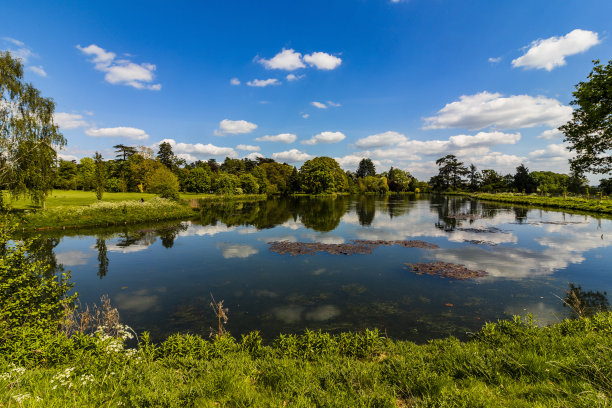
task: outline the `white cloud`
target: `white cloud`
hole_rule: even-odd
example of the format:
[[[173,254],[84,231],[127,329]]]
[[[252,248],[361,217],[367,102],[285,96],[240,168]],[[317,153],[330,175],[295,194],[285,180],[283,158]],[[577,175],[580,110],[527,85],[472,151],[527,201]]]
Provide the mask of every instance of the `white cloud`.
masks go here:
[[[327,106],[323,103],[315,101],[311,102],[311,105],[319,109],[327,109]]]
[[[502,58],[503,57],[492,57],[488,58],[489,59],[487,60],[491,63],[495,64],[501,62]]]
[[[513,95],[506,98],[499,93],[490,93],[485,91],[474,95],[462,95],[459,100],[448,104],[438,112],[438,115],[425,118],[425,129],[441,129],[455,127],[476,130],[491,126],[501,129],[526,128],[541,125],[558,126],[568,121],[572,115],[572,108],[561,104],[559,101],[541,96],[534,97],[527,95]]]
[[[548,71],[566,64],[565,57],[584,52],[595,45],[600,44],[598,33],[586,30],[576,29],[564,36],[558,37],[554,36],[547,39],[540,39],[532,42],[526,53],[522,56],[512,61],[513,67],[523,67],[527,69],[544,69]]]
[[[355,170],[358,166],[359,162],[363,159],[368,157],[362,154],[351,154],[343,157],[336,157],[334,158],[339,164],[342,169],[349,170]],[[376,160],[372,160],[376,167],[382,165],[381,161]]]
[[[233,78],[230,80],[230,84],[233,85],[240,85],[241,83],[239,79],[237,78]]]
[[[563,132],[560,131],[556,128],[552,129],[550,129],[543,132],[537,138],[550,140],[551,139],[556,139],[560,138],[564,136]]]
[[[77,156],[69,154],[65,154],[58,152],[57,155],[60,159],[68,161],[73,161],[71,160],[78,161],[79,159]]]
[[[119,137],[136,140],[143,140],[148,139],[149,135],[145,131],[141,129],[130,127],[115,127],[113,128],[92,128],[85,131],[88,136],[95,137]]]
[[[305,75],[301,75],[289,74],[286,76],[286,80],[292,82],[292,81],[296,81],[301,79],[305,77]]]
[[[210,144],[206,144],[198,143],[194,144],[186,143],[178,143],[173,139],[165,139],[155,144],[158,145],[166,141],[171,145],[175,153],[180,153],[207,158],[211,156],[229,157],[234,158],[238,157],[238,153],[233,148],[227,147],[221,147]]]
[[[263,155],[257,152],[253,152],[249,154],[244,157],[251,160],[257,160],[255,159],[260,158],[264,157]]]
[[[27,69],[32,72],[42,77],[47,77],[47,74],[43,67],[39,65],[40,66],[29,66]]]
[[[90,126],[88,122],[84,120],[83,116],[79,114],[62,112],[54,113],[54,121],[56,125],[65,130],[73,129],[81,127],[85,127]]]
[[[371,148],[388,146],[396,144],[407,141],[409,139],[404,135],[394,131],[388,131],[383,133],[372,135],[366,137],[358,140],[355,145],[360,148]]]
[[[266,79],[264,80],[260,79],[256,79],[247,82],[247,85],[253,87],[259,87],[274,86],[281,85],[281,83],[278,79],[274,78],[269,78],[271,79]]]
[[[66,266],[86,265],[88,263],[88,259],[91,257],[91,253],[88,253],[81,251],[74,250],[76,251],[69,251],[56,254],[56,258],[57,262]]]
[[[314,157],[304,152],[300,151],[296,149],[292,149],[287,151],[274,153],[272,154],[272,158],[278,161],[292,163],[302,162],[313,158]]]
[[[530,152],[528,156],[532,159],[558,159],[567,160],[574,156],[574,154],[568,150],[565,144],[549,144],[545,149],[541,149]]]
[[[313,66],[320,70],[332,70],[336,68],[341,65],[342,61],[340,58],[323,52],[313,52],[315,53],[304,55],[303,60],[311,66]]]
[[[327,105],[330,107],[340,107],[343,106],[339,103],[338,103],[331,101],[327,101]]]
[[[260,147],[259,146],[249,145],[240,144],[236,146],[236,149],[240,150],[256,152],[260,151]]]
[[[243,120],[234,121],[229,119],[225,119],[220,122],[219,130],[215,130],[214,134],[218,136],[222,136],[228,134],[244,134],[249,133],[253,131],[258,127],[256,124]]]
[[[295,142],[297,140],[297,136],[295,134],[289,133],[280,133],[282,134],[274,135],[266,135],[255,139],[256,141],[267,142],[276,142],[287,143],[287,144]]]
[[[24,47],[25,45],[23,42],[10,37],[3,37],[2,39],[13,44],[18,46],[19,47]]]
[[[283,47],[282,51],[275,55],[273,58],[269,59],[260,58],[256,60],[263,65],[268,69],[275,69],[292,71],[301,68],[306,67],[302,61],[302,54],[291,49],[284,49]]]
[[[312,145],[323,143],[324,144],[337,143],[345,139],[346,136],[340,132],[332,132],[326,131],[318,134],[314,136],[310,139],[302,142],[303,144]]]
[[[146,63],[136,64],[125,58],[117,59],[115,53],[108,51],[94,44],[92,44],[86,47],[76,46],[80,51],[89,56],[93,57],[90,61],[93,63],[96,70],[106,73],[105,78],[108,83],[129,86],[138,89],[161,90],[161,84],[156,84],[152,83],[155,77],[154,73],[156,66],[150,63]]]
[[[475,135],[461,135],[451,136],[449,139],[450,143],[459,148],[478,146],[485,146],[501,144],[516,144],[520,139],[522,134],[518,133],[511,134],[500,132],[480,132]]]
[[[301,118],[308,119],[310,115],[308,113],[304,113],[301,115],[303,117]]]

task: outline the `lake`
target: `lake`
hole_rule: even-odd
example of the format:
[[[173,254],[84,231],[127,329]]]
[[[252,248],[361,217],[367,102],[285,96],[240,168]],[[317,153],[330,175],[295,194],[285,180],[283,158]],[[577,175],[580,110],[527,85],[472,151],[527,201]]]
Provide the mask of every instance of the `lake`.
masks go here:
[[[211,294],[229,309],[228,331],[235,336],[257,329],[268,340],[282,333],[302,332],[306,328],[335,332],[376,327],[393,338],[420,341],[453,335],[464,339],[486,322],[531,313],[538,324],[551,324],[571,315],[571,308],[563,306],[570,284],[582,288],[576,293],[588,302],[607,303],[607,293],[612,292],[612,219],[558,211],[476,201],[463,197],[441,196],[362,196],[358,197],[288,197],[248,203],[206,204],[198,220],[169,222],[121,228],[45,232],[38,241],[42,255],[69,271],[82,303],[98,302],[102,294],[108,294],[121,315],[122,321],[140,332],[147,329],[156,340],[178,331],[208,335],[217,322],[210,306]],[[418,240],[437,245],[437,249],[382,245],[372,249],[370,254],[333,254],[326,252],[294,256],[270,251],[270,243],[277,241],[331,244],[349,243],[353,240]],[[416,273],[406,264],[448,262],[487,272],[485,277],[462,280]]]

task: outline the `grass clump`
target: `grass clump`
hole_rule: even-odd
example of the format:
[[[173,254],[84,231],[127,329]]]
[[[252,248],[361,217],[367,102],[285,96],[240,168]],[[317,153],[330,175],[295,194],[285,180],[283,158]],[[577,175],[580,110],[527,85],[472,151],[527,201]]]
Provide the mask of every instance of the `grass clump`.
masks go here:
[[[569,406],[574,407],[609,406],[612,400],[612,313],[607,312],[542,328],[520,318],[488,324],[469,341],[462,342],[454,338],[433,341],[422,345],[384,338],[377,330],[333,335],[324,332],[307,331],[301,335],[282,335],[269,345],[264,345],[258,332],[253,332],[237,340],[229,335],[215,336],[209,339],[187,334],[175,334],[158,344],[151,343],[147,332],[140,336],[139,343],[130,349],[126,338],[97,332],[85,334],[78,332],[68,336],[60,332],[34,337],[25,329],[19,338],[2,340],[0,349],[0,404],[21,404],[25,406],[161,406],[168,407],[247,406],[252,407],[287,406],[307,407],[318,406],[432,407],[436,406],[529,407]]]

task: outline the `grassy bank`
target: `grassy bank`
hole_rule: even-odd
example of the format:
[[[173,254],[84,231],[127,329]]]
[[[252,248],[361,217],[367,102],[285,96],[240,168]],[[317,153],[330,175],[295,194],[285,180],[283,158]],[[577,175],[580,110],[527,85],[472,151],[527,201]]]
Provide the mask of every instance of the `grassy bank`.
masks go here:
[[[334,336],[317,332],[307,332],[300,336],[280,336],[270,345],[264,346],[255,332],[238,341],[228,336],[211,341],[188,335],[175,335],[158,345],[150,344],[143,335],[137,349],[125,349],[121,340],[99,333],[95,335],[41,335],[23,328],[14,338],[0,337],[0,406],[64,407],[68,406],[201,407],[452,407],[603,407],[612,404],[612,313],[602,313],[590,318],[565,321],[550,327],[540,328],[518,319],[488,324],[468,342],[461,342],[453,338],[433,341],[423,345],[385,339],[375,330],[357,334],[346,333]]]
[[[492,194],[488,193],[476,193],[474,194],[468,194],[470,197],[483,200],[538,206],[572,210],[612,214],[612,200],[606,199],[602,200],[596,199],[591,199],[576,197],[545,197],[533,195],[527,195],[507,193]]]
[[[144,202],[133,200],[129,201],[107,202],[109,201],[96,202],[90,205],[66,205],[49,208],[43,210],[15,213],[11,216],[19,223],[18,229],[28,230],[62,228],[76,228],[133,224],[152,221],[187,218],[194,217],[194,210],[187,206],[171,201],[155,197]]]
[[[101,227],[167,220],[192,218],[195,214],[193,207],[204,202],[228,202],[257,201],[266,199],[267,195],[220,195],[181,193],[179,203],[157,198],[155,194],[137,193],[105,193],[101,201],[97,200],[95,194],[91,192],[68,190],[54,190],[48,198],[44,209],[32,205],[30,201],[25,199],[9,201],[10,214],[14,221],[19,222],[19,229],[30,230],[70,228]]]

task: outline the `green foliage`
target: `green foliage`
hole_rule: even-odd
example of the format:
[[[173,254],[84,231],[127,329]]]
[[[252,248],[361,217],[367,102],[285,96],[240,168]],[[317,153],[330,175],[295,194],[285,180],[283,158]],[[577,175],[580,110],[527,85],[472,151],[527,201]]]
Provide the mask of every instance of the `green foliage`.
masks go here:
[[[262,169],[267,180],[267,194],[285,194],[289,192],[290,180],[293,173],[293,167],[286,164],[272,162],[261,164],[258,168]]]
[[[179,196],[179,185],[178,178],[168,169],[164,167],[160,167],[153,172],[149,180],[149,190],[163,198],[176,200]]]
[[[528,196],[520,194],[499,194],[477,193],[470,196],[478,199],[519,204],[558,208],[603,213],[612,214],[612,201],[608,200],[591,199],[576,197],[545,197],[530,195]]]
[[[375,167],[371,159],[367,158],[363,158],[359,163],[358,168],[356,172],[356,176],[359,178],[364,178],[368,176],[372,176],[372,177],[376,176],[376,172]]]
[[[413,179],[410,173],[406,171],[396,168],[391,167],[388,173],[388,186],[390,191],[397,192],[405,192],[410,191]]]
[[[462,187],[464,180],[461,178],[469,173],[468,169],[462,164],[464,163],[458,161],[455,155],[451,154],[436,160],[436,163],[439,167],[439,175],[432,177],[430,182],[434,188],[442,191],[450,189],[456,190]]]
[[[574,98],[570,104],[574,106],[573,117],[569,122],[559,128],[565,135],[565,141],[569,143],[569,150],[576,152],[576,157],[570,160],[572,170],[580,175],[589,172],[605,174],[612,172],[612,156],[610,152],[612,148],[612,60],[605,66],[601,64],[599,60],[595,60],[593,69],[585,82],[580,82],[576,85],[576,89],[573,93]]]
[[[529,194],[535,192],[537,187],[539,183],[535,178],[533,174],[534,173],[530,174],[528,168],[522,164],[516,168],[516,172],[514,176],[514,186],[519,192],[523,192]]]
[[[163,142],[159,144],[159,149],[157,154],[157,158],[161,164],[170,170],[173,170],[176,166],[176,158],[172,150],[171,144],[167,142]]]
[[[343,192],[348,190],[348,181],[346,176],[335,159],[327,157],[317,157],[307,161],[302,166],[299,171],[302,183],[302,190],[308,193],[316,194],[327,193]]]
[[[213,189],[216,194],[231,195],[237,194],[237,190],[240,186],[240,181],[237,175],[219,172],[215,176],[213,182]]]
[[[104,162],[100,153],[96,152],[94,158],[95,167],[94,172],[94,178],[93,182],[95,191],[96,193],[96,197],[98,200],[102,200],[105,188],[106,182],[106,167]]]
[[[66,141],[53,120],[55,106],[52,99],[42,97],[39,91],[32,85],[23,81],[23,65],[20,59],[15,59],[7,52],[0,52],[0,149],[2,153],[0,160],[0,184],[11,193],[13,197],[27,196],[36,204],[44,205],[44,200],[52,188],[55,175],[55,163],[57,156],[55,149],[63,147]]]
[[[243,193],[248,194],[257,194],[259,191],[259,185],[256,178],[250,174],[246,173],[241,175],[240,175],[239,179],[240,183]]]
[[[67,295],[72,286],[68,282],[70,274],[65,272],[58,276],[54,268],[45,259],[37,259],[32,247],[34,240],[30,238],[23,241],[15,241],[8,238],[11,231],[4,222],[0,227],[0,334],[0,342],[6,340],[6,336],[11,336],[13,331],[25,326],[31,327],[43,331],[47,330],[54,331],[58,329],[60,321],[66,308],[70,309],[77,295]]]
[[[213,174],[208,166],[198,166],[190,171],[186,179],[184,187],[186,191],[190,192],[201,193],[207,193],[211,191]]]

